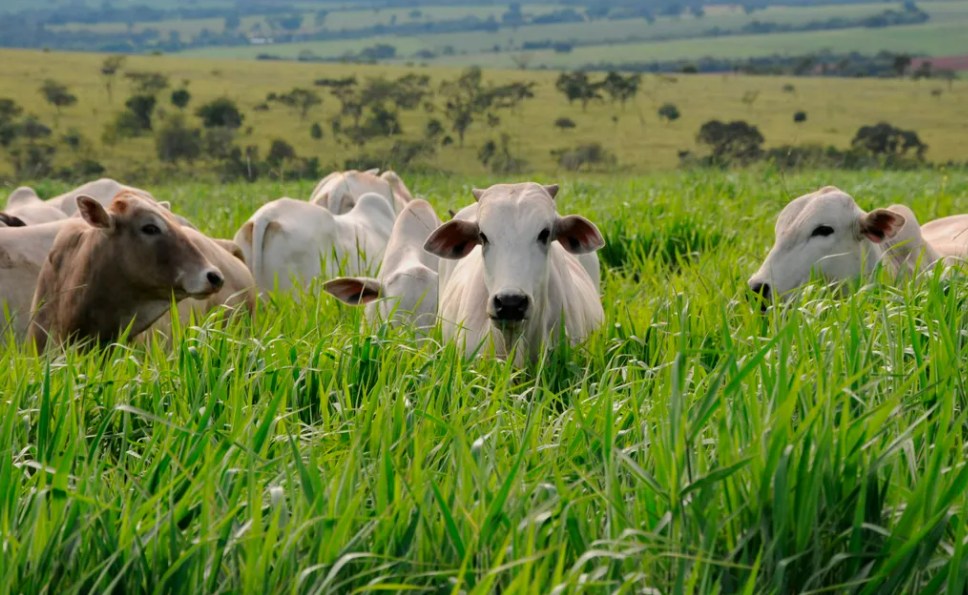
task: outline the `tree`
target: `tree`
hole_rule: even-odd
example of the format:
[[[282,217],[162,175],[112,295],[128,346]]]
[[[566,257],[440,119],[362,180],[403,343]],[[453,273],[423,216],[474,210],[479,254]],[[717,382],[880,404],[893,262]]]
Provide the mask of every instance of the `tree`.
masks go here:
[[[893,69],[897,77],[899,78],[903,77],[905,73],[912,63],[912,57],[906,54],[899,54],[894,57],[893,64]]]
[[[296,158],[296,153],[292,145],[281,139],[274,139],[271,144],[266,160],[271,166],[278,168],[287,162]]]
[[[744,121],[735,121],[724,123],[717,120],[712,120],[703,124],[697,137],[698,142],[709,146],[712,151],[711,159],[714,164],[725,165],[733,162],[746,163],[753,161],[762,154],[762,145],[765,139],[756,127],[749,124]]]
[[[182,88],[173,92],[171,96],[171,103],[179,109],[183,109],[187,106],[191,99],[191,95],[187,89]]]
[[[601,100],[602,98],[600,93],[603,83],[592,83],[587,74],[582,71],[570,73],[562,73],[558,78],[556,82],[556,88],[565,95],[570,105],[575,101],[580,101],[584,112],[587,108],[588,103],[593,100]]]
[[[305,120],[310,110],[314,107],[322,104],[323,100],[317,93],[309,89],[299,88],[295,88],[287,93],[276,96],[272,99],[292,109],[298,113],[301,120]]]
[[[527,167],[527,161],[513,155],[510,149],[510,135],[502,132],[499,142],[493,140],[489,140],[482,146],[478,152],[478,159],[494,173],[499,174],[510,174],[523,172]]]
[[[147,131],[152,130],[152,118],[157,99],[152,95],[133,95],[125,103],[127,110],[132,114],[137,125],[137,131]]]
[[[465,70],[454,80],[444,80],[440,87],[440,93],[445,102],[444,115],[450,123],[452,131],[457,134],[460,146],[463,146],[465,135],[470,126],[483,116],[489,116],[492,123],[497,116],[492,110],[503,109],[513,109],[522,101],[533,96],[533,83],[513,83],[501,86],[487,85],[483,84],[481,68],[472,67]]]
[[[609,95],[613,103],[620,102],[624,111],[626,102],[636,96],[641,82],[641,74],[635,74],[625,77],[616,72],[609,72],[601,84],[606,93]]]
[[[0,147],[6,147],[10,145],[19,133],[19,128],[16,120],[22,113],[22,108],[14,101],[8,98],[0,98]]]
[[[680,118],[681,114],[676,105],[669,103],[665,103],[659,108],[657,112],[660,119],[664,119],[668,124]]]
[[[310,128],[310,135],[312,139],[316,140],[320,140],[323,138],[324,134],[323,130],[321,126],[318,122],[314,122]]]
[[[169,80],[167,76],[160,73],[152,72],[129,72],[125,74],[125,78],[129,79],[134,87],[136,94],[149,95],[156,95],[169,86]]]
[[[105,86],[109,102],[113,102],[113,83],[117,73],[124,64],[126,57],[122,55],[107,56],[102,62],[100,71],[105,81]]]
[[[880,122],[872,126],[864,126],[859,128],[851,142],[852,147],[877,157],[894,158],[906,156],[911,149],[915,151],[917,159],[922,160],[925,152],[929,148],[920,139],[916,132],[895,127],[886,122]]]
[[[201,155],[202,149],[201,131],[188,127],[182,114],[176,114],[166,120],[156,136],[156,148],[159,159],[164,162],[175,163],[181,160],[191,163]]]
[[[802,123],[807,121],[807,113],[804,111],[796,111],[793,116],[793,121],[796,123]]]
[[[55,107],[55,127],[57,124],[62,108],[74,105],[77,101],[77,97],[69,92],[67,86],[50,79],[44,81],[40,90],[46,101]]]
[[[244,120],[244,116],[238,108],[235,102],[228,98],[222,97],[211,101],[199,107],[196,111],[196,115],[203,119],[203,126],[207,128],[218,127],[239,128]]]

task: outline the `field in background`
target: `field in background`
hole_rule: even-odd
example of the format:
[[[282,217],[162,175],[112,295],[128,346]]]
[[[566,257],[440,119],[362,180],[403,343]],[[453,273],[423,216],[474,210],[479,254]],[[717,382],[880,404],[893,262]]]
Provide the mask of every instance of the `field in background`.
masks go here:
[[[968,53],[968,36],[962,34],[968,25],[968,2],[939,0],[916,3],[932,19],[925,24],[878,28],[857,27],[848,29],[711,37],[704,36],[714,27],[731,34],[754,22],[797,25],[836,18],[853,19],[898,9],[898,3],[872,3],[841,5],[770,7],[747,14],[735,6],[711,7],[705,16],[658,17],[651,25],[643,19],[607,20],[566,24],[528,25],[516,28],[502,27],[499,31],[411,35],[377,35],[345,40],[317,41],[259,46],[208,47],[186,51],[186,55],[213,57],[254,58],[263,53],[293,59],[307,52],[317,57],[334,59],[380,43],[397,47],[398,62],[513,68],[524,55],[529,68],[573,69],[605,62],[625,63],[712,57],[741,58],[769,55],[797,55],[828,50],[841,54],[855,51],[871,54],[884,51],[937,55]],[[331,13],[326,27],[356,28],[390,23],[394,17],[401,23],[410,21],[409,11],[380,10],[355,13]],[[574,50],[566,53],[520,49],[523,43],[549,41],[575,44]],[[464,13],[486,17],[490,12],[456,7],[438,16],[436,10],[427,6],[421,19],[440,19]],[[522,10],[534,14],[553,10],[555,6],[524,4]],[[418,58],[413,55],[422,50],[438,54],[434,59]],[[312,16],[307,14],[304,22],[312,22]]]
[[[771,244],[774,216],[790,197],[832,183],[854,194],[865,209],[903,202],[925,219],[968,210],[968,179],[963,174],[819,172],[788,177],[748,173],[697,172],[611,179],[565,178],[557,202],[561,213],[584,213],[601,227],[608,244],[601,254],[606,325],[580,348],[556,350],[537,370],[516,371],[497,361],[463,361],[452,349],[380,327],[360,332],[361,314],[325,296],[275,297],[262,307],[255,322],[205,324],[177,335],[172,347],[126,347],[37,358],[9,345],[0,352],[0,530],[5,540],[0,586],[100,592],[177,591],[274,592],[285,586],[307,593],[413,590],[478,593],[625,592],[793,592],[868,588],[872,592],[964,592],[968,468],[963,436],[968,426],[964,371],[968,358],[966,293],[960,277],[950,284],[929,275],[901,288],[875,282],[846,297],[812,286],[797,306],[760,315],[747,299],[744,283]],[[150,190],[214,235],[229,236],[267,197],[307,195],[313,183],[150,186]],[[469,187],[499,180],[479,177],[408,177],[409,186],[442,210],[470,202]],[[45,182],[41,193],[56,194],[65,186]]]
[[[536,80],[535,96],[514,113],[502,113],[502,122],[495,130],[476,123],[470,130],[465,147],[441,147],[427,166],[460,173],[483,172],[476,153],[483,143],[505,131],[511,134],[513,153],[527,160],[532,171],[553,172],[558,168],[549,151],[595,141],[616,154],[620,166],[638,172],[675,167],[679,150],[697,150],[695,135],[704,121],[742,119],[759,127],[769,145],[816,143],[846,147],[859,127],[882,120],[917,132],[930,147],[926,157],[932,161],[965,160],[963,141],[968,130],[963,108],[968,102],[968,86],[956,80],[951,87],[936,81],[835,79],[681,75],[674,77],[645,76],[638,98],[623,111],[617,104],[593,103],[585,113],[578,104],[570,105],[554,87],[555,73],[488,71],[484,75],[492,81]],[[169,76],[174,87],[186,81],[193,98],[188,111],[213,98],[225,96],[237,101],[245,114],[243,130],[251,126],[252,133],[239,139],[240,144],[259,144],[265,153],[272,138],[286,139],[301,156],[318,156],[324,165],[342,164],[348,151],[332,141],[328,123],[339,103],[324,93],[324,105],[302,120],[292,111],[274,103],[269,112],[252,111],[271,92],[285,92],[295,87],[311,87],[314,79],[353,75],[363,78],[376,75],[397,76],[413,71],[430,74],[436,81],[458,75],[458,68],[409,69],[400,67],[203,60],[160,56],[128,58],[126,71],[159,71]],[[55,109],[43,101],[39,88],[46,78],[65,83],[79,99],[77,105],[61,111],[58,134],[74,127],[95,144],[91,152],[116,177],[157,164],[153,138],[125,140],[113,147],[104,146],[100,140],[105,126],[121,108],[131,89],[119,76],[112,105],[108,100],[100,67],[103,55],[0,50],[0,97],[12,98],[50,125],[55,119]],[[420,136],[428,119],[441,114],[403,112],[403,138]],[[672,124],[660,121],[655,110],[665,102],[676,103],[683,116]],[[578,127],[562,133],[552,125],[557,117],[570,117]],[[320,122],[327,136],[317,142],[309,136],[311,123]],[[809,120],[799,126],[793,122],[793,113],[805,109]],[[170,114],[176,109],[167,102],[169,91],[161,96],[160,106]],[[741,100],[747,93],[759,93],[751,106]],[[794,84],[795,92],[784,92],[785,84]],[[940,97],[931,93],[941,88]]]

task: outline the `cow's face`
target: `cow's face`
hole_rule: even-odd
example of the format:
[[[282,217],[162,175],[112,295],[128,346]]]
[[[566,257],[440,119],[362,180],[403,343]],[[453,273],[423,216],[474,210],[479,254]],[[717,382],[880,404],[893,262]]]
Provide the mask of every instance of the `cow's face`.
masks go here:
[[[437,228],[424,245],[427,250],[443,258],[462,259],[478,249],[483,260],[484,280],[488,293],[487,314],[494,324],[503,328],[514,328],[528,320],[547,283],[549,263],[549,251],[556,240],[567,251],[577,254],[595,251],[605,244],[598,229],[588,219],[575,215],[559,217],[555,211],[554,198],[558,186],[543,186],[531,183],[492,186],[486,190],[474,190],[479,205],[477,221],[453,220]]]
[[[125,285],[117,291],[132,290],[144,295],[162,299],[174,293],[177,299],[208,296],[220,289],[224,281],[222,273],[205,258],[170,213],[151,201],[130,192],[118,193],[107,210],[94,199],[83,195],[77,198],[78,210],[86,222],[106,234],[111,246],[109,257],[111,261],[102,265],[108,275],[115,269]]]
[[[877,209],[868,213],[861,210],[850,196],[834,187],[826,187],[816,192],[797,198],[786,206],[780,214],[777,222],[775,243],[759,270],[748,281],[751,290],[767,299],[785,298],[792,291],[808,282],[813,270],[830,284],[855,278],[875,265],[875,258],[867,254],[868,241],[876,244],[893,237],[904,224],[904,217],[885,209]]]

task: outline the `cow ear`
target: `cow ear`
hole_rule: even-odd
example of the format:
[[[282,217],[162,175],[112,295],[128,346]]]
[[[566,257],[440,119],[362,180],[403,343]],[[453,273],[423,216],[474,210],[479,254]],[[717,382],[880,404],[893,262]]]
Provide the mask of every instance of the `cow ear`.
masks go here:
[[[0,212],[0,222],[1,222],[8,227],[23,227],[27,224],[20,218],[16,216],[8,214],[4,212]]]
[[[382,295],[382,286],[378,280],[370,278],[357,278],[343,277],[330,280],[323,284],[323,289],[338,299],[350,305],[362,305],[374,301]]]
[[[576,254],[582,254],[592,252],[602,248],[605,244],[603,237],[597,227],[590,221],[583,217],[576,215],[569,215],[558,219],[555,226],[556,240],[569,252]]]
[[[905,223],[904,216],[886,209],[876,209],[861,217],[860,222],[860,233],[874,243],[879,243],[886,239],[893,238]]]
[[[471,191],[476,201],[479,201],[486,191],[486,189],[474,188]]]
[[[172,211],[171,202],[169,201],[157,201],[157,204],[162,208],[168,211]]]
[[[460,259],[468,255],[480,242],[480,231],[477,223],[464,220],[452,220],[440,226],[429,236],[424,245],[425,250],[442,258],[451,259]]]
[[[79,212],[84,220],[93,227],[103,229],[111,229],[113,226],[113,218],[96,199],[84,195],[78,195],[76,201]]]
[[[560,188],[558,184],[553,184],[549,185],[544,185],[543,187],[553,200],[555,198]]]

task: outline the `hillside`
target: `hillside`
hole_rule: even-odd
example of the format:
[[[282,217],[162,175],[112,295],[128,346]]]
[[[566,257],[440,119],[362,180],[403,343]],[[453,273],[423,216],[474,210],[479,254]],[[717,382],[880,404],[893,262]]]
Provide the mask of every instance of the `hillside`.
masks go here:
[[[858,127],[882,120],[917,132],[929,147],[927,158],[933,161],[964,160],[963,140],[968,130],[963,108],[968,102],[968,86],[959,80],[950,85],[935,81],[753,77],[726,75],[644,76],[638,96],[624,108],[608,102],[592,102],[584,112],[578,104],[570,105],[554,87],[555,73],[486,70],[485,79],[496,82],[535,81],[534,96],[514,111],[501,113],[501,122],[491,129],[478,122],[470,128],[465,146],[441,146],[424,167],[469,174],[486,171],[476,157],[482,144],[508,132],[514,154],[528,161],[528,171],[553,172],[557,168],[551,150],[597,141],[616,155],[619,167],[641,172],[676,167],[678,150],[699,150],[694,139],[701,124],[711,119],[743,119],[759,127],[768,146],[813,143],[847,146]],[[156,116],[160,120],[178,111],[168,101],[172,90],[185,85],[193,96],[185,117],[197,125],[193,110],[202,103],[223,96],[237,101],[245,117],[238,143],[259,145],[264,152],[273,138],[286,139],[301,156],[317,156],[323,165],[339,165],[351,154],[334,141],[329,123],[340,104],[323,89],[312,85],[316,79],[355,76],[362,79],[416,72],[430,75],[434,90],[442,79],[458,76],[459,68],[425,68],[193,59],[165,56],[131,56],[124,65],[124,72],[159,72],[168,76],[172,85],[160,94]],[[122,108],[131,88],[122,75],[117,77],[112,101],[108,100],[105,77],[99,73],[105,55],[8,50],[0,51],[0,98],[10,98],[54,128],[55,138],[74,128],[88,141],[82,151],[102,162],[114,176],[141,171],[157,162],[153,140],[149,135],[106,146],[101,139],[106,126]],[[267,111],[255,111],[269,93],[283,93],[295,87],[316,89],[324,100],[321,107],[310,110],[306,119],[274,102]],[[47,78],[63,83],[77,96],[77,103],[58,112],[44,101],[39,89]],[[443,118],[438,97],[432,114],[421,109],[401,113],[402,138],[419,138],[430,118]],[[659,120],[657,108],[670,101],[682,112],[679,120],[669,123]],[[552,125],[558,117],[569,117],[577,127],[562,132]],[[317,121],[325,133],[321,141],[310,138],[309,129]],[[808,121],[795,125],[792,116],[797,110],[806,110]],[[389,146],[392,139],[367,144],[367,150]]]

